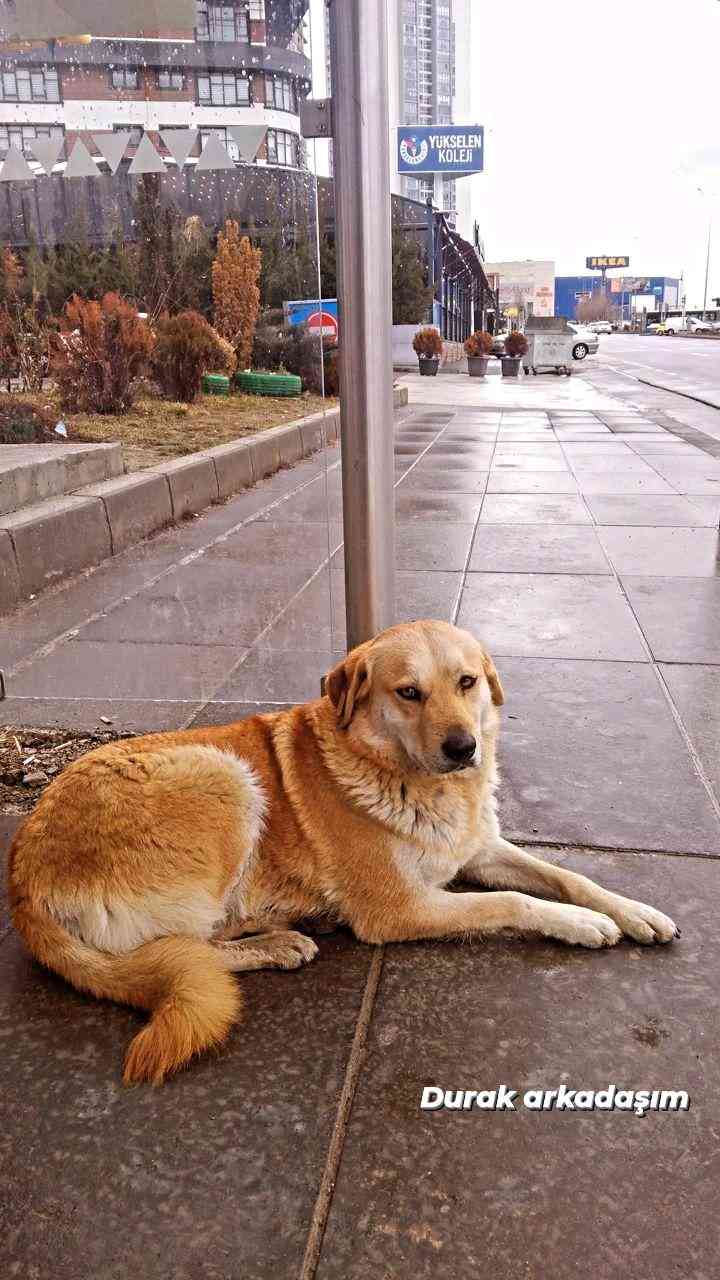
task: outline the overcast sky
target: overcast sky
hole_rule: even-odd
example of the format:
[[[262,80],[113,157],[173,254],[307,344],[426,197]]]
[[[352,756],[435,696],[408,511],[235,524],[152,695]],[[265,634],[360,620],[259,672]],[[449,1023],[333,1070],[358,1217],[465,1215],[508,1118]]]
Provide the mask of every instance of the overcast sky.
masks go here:
[[[684,276],[689,306],[702,304],[709,214],[716,215],[709,292],[720,296],[720,0],[476,0],[469,0],[473,17],[470,121],[486,125],[486,174],[474,179],[475,209],[489,260],[516,258],[553,258],[559,275],[583,272],[586,255],[629,253],[631,274]],[[321,24],[322,0],[312,0],[317,33]]]
[[[486,173],[475,181],[478,218],[489,258],[554,257],[558,275],[580,272],[588,254],[630,254],[632,274],[685,275],[689,305],[702,303],[709,213],[715,211],[715,227],[709,293],[720,294],[720,3],[716,0],[584,0],[513,0],[511,5],[471,0],[474,18],[473,53],[474,110],[487,128]]]

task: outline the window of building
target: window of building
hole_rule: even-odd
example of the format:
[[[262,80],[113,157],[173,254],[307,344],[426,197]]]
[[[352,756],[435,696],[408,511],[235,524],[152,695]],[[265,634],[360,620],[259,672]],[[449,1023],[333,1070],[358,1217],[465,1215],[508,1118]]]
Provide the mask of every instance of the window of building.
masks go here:
[[[118,90],[137,90],[139,86],[139,75],[137,67],[132,67],[120,66],[111,69],[111,81],[113,89]]]
[[[269,129],[267,133],[267,157],[268,163],[292,167],[298,167],[298,141],[296,135],[287,131]]]
[[[4,155],[11,146],[24,152],[30,152],[33,140],[38,139],[60,138],[64,137],[64,128],[59,125],[39,125],[6,123],[8,124],[0,124],[0,154]]]
[[[1,98],[5,101],[30,102],[60,102],[60,97],[58,73],[53,69],[42,67],[13,67],[5,66],[0,76]]]
[[[248,43],[249,39],[249,24],[246,4],[217,4],[207,0],[197,0],[197,39],[201,41],[232,42]]]
[[[219,126],[217,127],[200,129],[201,150],[204,149],[205,144],[211,135],[216,136],[220,141],[227,151],[231,159],[236,162],[240,162],[240,154],[238,145],[226,127]]]
[[[185,80],[184,73],[180,70],[173,70],[169,68],[164,68],[157,71],[157,82],[159,90],[183,90],[185,86]]]
[[[246,76],[233,73],[222,73],[218,72],[207,75],[198,75],[197,81],[198,89],[198,100],[201,105],[211,105],[238,106],[250,105],[250,90],[249,81]]]
[[[277,109],[297,113],[297,97],[294,83],[290,77],[283,75],[274,75],[266,72],[264,79],[265,85],[265,101],[267,106]]]

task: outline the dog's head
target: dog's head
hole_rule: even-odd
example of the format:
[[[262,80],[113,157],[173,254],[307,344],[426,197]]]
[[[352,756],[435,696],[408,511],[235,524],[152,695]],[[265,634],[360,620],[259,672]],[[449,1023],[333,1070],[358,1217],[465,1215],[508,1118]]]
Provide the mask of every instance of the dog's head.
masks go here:
[[[339,725],[357,745],[378,753],[400,768],[438,775],[481,764],[482,736],[497,725],[496,709],[505,699],[494,663],[480,644],[467,632],[441,621],[421,621],[392,627],[354,650],[326,676],[326,693],[335,708]]]

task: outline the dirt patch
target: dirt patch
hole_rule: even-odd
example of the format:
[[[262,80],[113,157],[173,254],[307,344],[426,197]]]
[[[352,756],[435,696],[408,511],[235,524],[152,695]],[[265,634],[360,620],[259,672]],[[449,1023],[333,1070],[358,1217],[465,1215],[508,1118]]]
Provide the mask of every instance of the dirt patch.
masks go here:
[[[167,401],[151,394],[141,395],[126,415],[69,414],[61,412],[53,395],[45,393],[37,399],[47,405],[49,399],[66,426],[70,442],[104,443],[117,442],[121,443],[126,471],[134,472],[171,458],[182,456],[259,433],[269,429],[336,406],[337,400],[308,393],[292,398],[275,398],[236,394],[228,396],[202,396],[192,405]]]
[[[90,734],[58,729],[26,728],[5,725],[0,727],[0,812],[18,814],[31,812],[44,789],[65,767],[91,750],[114,740],[135,736],[127,732],[119,733],[111,728],[102,726]]]

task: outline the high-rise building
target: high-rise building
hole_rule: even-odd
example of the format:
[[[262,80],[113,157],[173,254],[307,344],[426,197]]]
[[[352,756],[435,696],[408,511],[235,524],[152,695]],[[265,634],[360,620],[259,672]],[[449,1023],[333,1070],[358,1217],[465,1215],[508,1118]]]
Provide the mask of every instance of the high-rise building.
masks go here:
[[[391,67],[391,79],[395,71],[398,83],[397,112],[396,124],[450,124],[454,118],[454,104],[457,78],[456,13],[466,0],[387,0],[391,9],[389,20],[397,22],[395,41],[391,38],[391,51],[395,52],[396,68]],[[457,180],[441,174],[426,174],[398,179],[398,190],[413,200],[425,200],[429,197],[454,220],[457,208]]]
[[[193,128],[200,130],[197,150],[215,133],[236,161],[240,157],[229,127],[251,123],[268,128],[255,162],[269,166],[298,169],[303,161],[298,100],[309,91],[311,67],[304,38],[304,17],[309,0],[194,0],[194,30],[156,29],[142,38],[121,31],[110,38],[97,37],[87,44],[52,40],[0,53],[0,157],[13,145],[31,160],[33,139],[63,137],[67,156],[77,136],[98,156],[92,133],[130,131],[129,156],[146,132],[162,155],[168,155],[160,131]]]

